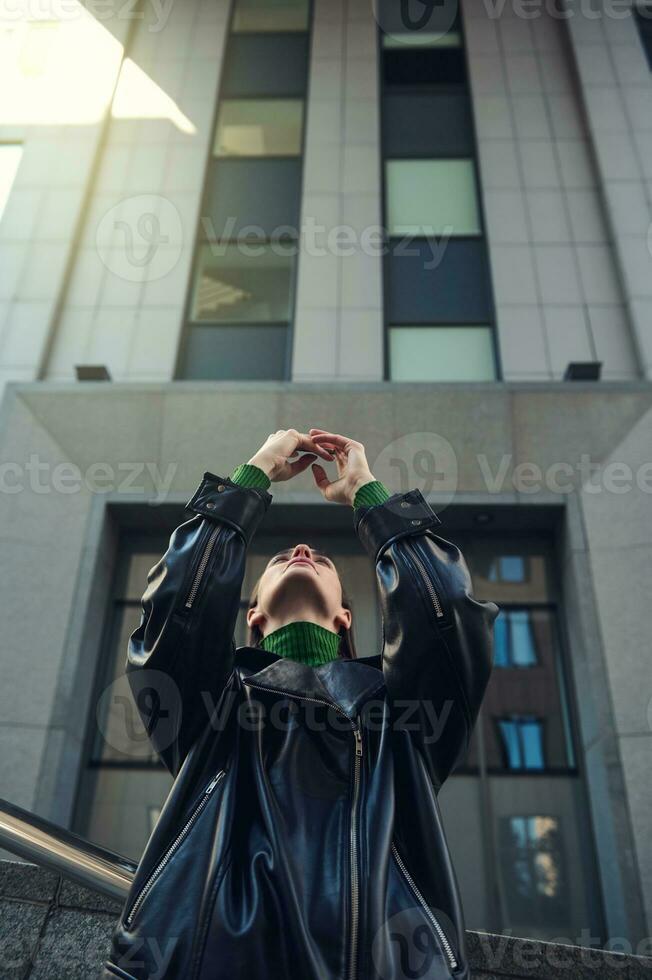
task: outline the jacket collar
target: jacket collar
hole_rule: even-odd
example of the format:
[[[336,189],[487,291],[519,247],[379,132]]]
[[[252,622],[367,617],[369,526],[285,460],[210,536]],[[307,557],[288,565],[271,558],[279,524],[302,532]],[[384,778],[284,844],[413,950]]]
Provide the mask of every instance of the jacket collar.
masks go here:
[[[339,659],[314,667],[276,655],[262,649],[247,647],[240,647],[236,649],[235,662],[240,674],[254,685],[294,695],[333,702],[351,718],[357,714],[362,704],[373,695],[379,693],[384,686],[384,680],[380,665],[380,656],[363,657],[352,661]]]

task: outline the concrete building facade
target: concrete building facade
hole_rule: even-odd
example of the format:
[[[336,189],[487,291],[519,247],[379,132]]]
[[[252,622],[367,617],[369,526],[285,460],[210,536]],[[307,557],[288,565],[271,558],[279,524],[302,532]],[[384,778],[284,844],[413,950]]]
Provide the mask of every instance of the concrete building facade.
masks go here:
[[[418,486],[443,519],[442,534],[464,546],[479,594],[501,604],[496,668],[469,758],[441,794],[470,928],[589,945],[592,940],[641,953],[652,928],[652,700],[648,619],[652,539],[652,170],[652,46],[645,7],[599,0],[546,4],[468,0],[447,10],[448,24],[415,38],[382,4],[361,0],[191,0],[133,5],[117,2],[7,20],[0,36],[8,80],[0,106],[0,382],[1,553],[3,570],[0,711],[2,796],[136,858],[171,782],[141,739],[124,740],[130,712],[117,697],[128,630],[136,625],[147,570],[160,555],[204,469],[226,476],[278,428],[328,427],[363,441],[373,472],[395,492]],[[277,542],[328,540],[356,602],[358,646],[372,650],[381,644],[373,571],[354,540],[350,512],[322,500],[307,475],[273,487],[274,502],[253,546],[243,596]],[[244,250],[220,224],[225,215],[243,227],[257,221],[261,249]],[[397,239],[407,228],[418,254],[402,266]],[[430,230],[415,231],[413,188]],[[433,132],[409,128],[419,105]],[[82,368],[104,367],[106,380],[86,380]]]

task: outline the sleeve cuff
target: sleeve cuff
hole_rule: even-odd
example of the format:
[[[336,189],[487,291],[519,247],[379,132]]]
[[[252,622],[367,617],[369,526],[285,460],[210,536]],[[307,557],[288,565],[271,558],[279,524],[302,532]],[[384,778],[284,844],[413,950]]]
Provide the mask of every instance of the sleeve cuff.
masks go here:
[[[405,493],[395,493],[378,506],[357,508],[353,513],[354,528],[363,546],[376,562],[383,550],[395,540],[415,534],[421,534],[428,529],[442,524],[441,520],[424,498],[420,490],[414,489]]]
[[[184,508],[219,522],[226,523],[238,530],[248,545],[258,525],[272,501],[272,495],[262,488],[247,488],[249,492],[242,494],[244,487],[235,483],[229,479],[206,471],[200,484]]]
[[[384,502],[390,495],[389,491],[381,481],[376,480],[372,480],[360,487],[355,494],[353,505],[354,509],[363,506],[372,506]]]
[[[232,473],[230,479],[235,483],[242,486],[256,487],[267,490],[271,484],[271,481],[265,472],[259,467],[253,464],[246,463],[242,463],[235,468]]]

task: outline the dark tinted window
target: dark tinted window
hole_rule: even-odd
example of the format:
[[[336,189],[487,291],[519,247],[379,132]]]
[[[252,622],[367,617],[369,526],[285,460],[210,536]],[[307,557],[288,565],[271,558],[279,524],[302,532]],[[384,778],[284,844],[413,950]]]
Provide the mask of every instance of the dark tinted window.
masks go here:
[[[447,324],[488,323],[492,316],[488,267],[484,241],[475,239],[449,240],[406,240],[392,240],[387,258],[388,294],[388,320],[393,324],[443,323]]]
[[[222,88],[222,96],[295,95],[305,95],[307,70],[308,37],[305,33],[289,34],[232,35],[229,42]]]
[[[250,225],[256,226],[256,237],[282,237],[290,234],[290,228],[298,231],[301,188],[300,184],[301,158],[283,159],[221,159],[212,166],[204,216],[211,219],[212,225],[202,230],[204,237],[209,230],[218,237],[222,237],[229,221],[233,224],[226,236],[230,238],[238,237],[242,229]]]
[[[410,47],[403,50],[393,49],[384,51],[383,62],[385,83],[389,86],[419,85],[462,84],[466,81],[466,71],[463,49],[458,47],[438,47],[426,48]]]
[[[186,335],[186,344],[181,367],[181,376],[188,379],[221,380],[236,378],[246,380],[285,379],[286,343],[288,330],[285,324],[260,326],[243,324],[219,326],[194,324],[188,327]]]
[[[427,93],[414,92],[404,93],[393,92],[386,95],[384,102],[384,154],[389,157],[404,157],[414,155],[446,156],[450,155],[469,156],[474,155],[474,145],[471,112],[468,94],[463,92]]]

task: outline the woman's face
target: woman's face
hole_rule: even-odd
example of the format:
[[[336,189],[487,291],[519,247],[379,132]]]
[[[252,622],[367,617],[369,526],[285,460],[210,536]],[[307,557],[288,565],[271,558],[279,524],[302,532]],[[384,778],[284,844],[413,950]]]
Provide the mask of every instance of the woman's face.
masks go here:
[[[257,624],[264,634],[270,631],[265,628],[267,620],[315,619],[332,623],[331,628],[338,632],[341,626],[350,627],[351,614],[342,604],[342,587],[335,564],[323,552],[304,543],[300,543],[272,556],[267,563],[259,583],[256,605],[247,612],[248,625]]]

